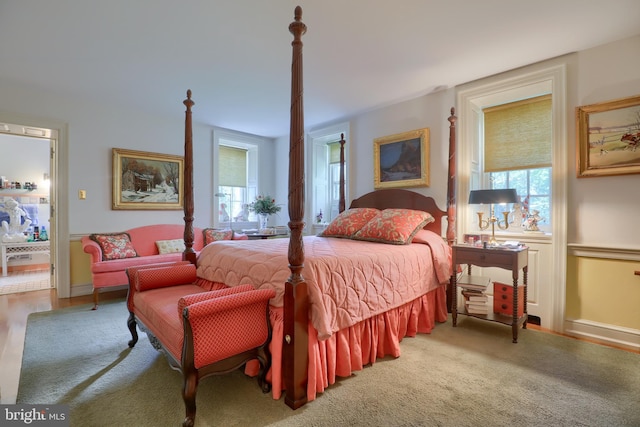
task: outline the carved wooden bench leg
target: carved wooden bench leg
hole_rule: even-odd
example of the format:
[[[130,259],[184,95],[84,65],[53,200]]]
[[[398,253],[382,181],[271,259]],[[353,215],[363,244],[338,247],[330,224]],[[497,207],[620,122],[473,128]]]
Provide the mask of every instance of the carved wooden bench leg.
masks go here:
[[[197,371],[194,369],[189,369],[189,371],[184,373],[184,378],[182,394],[185,406],[185,418],[183,422],[183,427],[193,427],[196,413],[196,393],[199,381]]]
[[[127,324],[131,334],[132,338],[128,343],[128,347],[133,348],[138,341],[137,326],[134,313],[130,312],[130,315],[127,321]]]

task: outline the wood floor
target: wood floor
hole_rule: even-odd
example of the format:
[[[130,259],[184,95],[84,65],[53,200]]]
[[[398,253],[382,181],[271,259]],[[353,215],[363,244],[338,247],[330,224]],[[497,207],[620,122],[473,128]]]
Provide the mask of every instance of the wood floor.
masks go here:
[[[69,298],[59,299],[55,289],[0,295],[0,404],[14,404],[16,399],[23,352],[27,318],[30,313],[51,310],[84,304],[91,304],[93,300],[91,295]],[[120,290],[113,292],[105,292],[100,294],[101,301],[126,297],[126,290]]]

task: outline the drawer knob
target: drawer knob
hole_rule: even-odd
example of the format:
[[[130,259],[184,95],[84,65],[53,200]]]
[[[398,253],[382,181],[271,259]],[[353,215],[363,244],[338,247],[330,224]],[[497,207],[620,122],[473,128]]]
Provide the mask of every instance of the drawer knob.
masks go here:
[[[501,297],[504,301],[505,300],[507,299],[507,295],[502,294]]]
[[[505,310],[509,307],[505,304],[502,304],[501,307],[504,311]]]

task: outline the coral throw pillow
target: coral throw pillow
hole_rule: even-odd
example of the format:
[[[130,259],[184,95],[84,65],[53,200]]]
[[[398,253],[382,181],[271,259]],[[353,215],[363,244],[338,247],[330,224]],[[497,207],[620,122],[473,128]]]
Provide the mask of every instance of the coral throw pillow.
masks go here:
[[[229,229],[229,230],[214,229],[210,228],[203,229],[204,239],[204,244],[207,245],[212,242],[222,240],[232,240],[234,235],[234,231]]]
[[[138,255],[131,242],[130,235],[127,233],[115,233],[113,234],[91,234],[89,237],[97,243],[101,247],[102,253],[102,261],[137,257]]]
[[[352,239],[370,241],[401,245],[410,243],[417,232],[422,229],[425,225],[434,221],[432,215],[423,211],[407,209],[385,209],[372,219],[357,232]]]
[[[155,242],[158,249],[159,254],[176,253],[185,251],[184,239],[174,239],[172,240],[160,240]]]
[[[338,216],[318,235],[324,237],[337,237],[350,238],[364,226],[373,218],[381,212],[377,209],[373,208],[354,208],[343,211]]]

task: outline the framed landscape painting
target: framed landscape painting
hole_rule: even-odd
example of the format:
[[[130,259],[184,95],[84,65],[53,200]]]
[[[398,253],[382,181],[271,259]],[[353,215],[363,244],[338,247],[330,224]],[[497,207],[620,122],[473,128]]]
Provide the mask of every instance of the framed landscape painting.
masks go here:
[[[425,128],[402,133],[374,139],[374,189],[409,187],[424,187],[430,185],[429,154],[429,128]]]
[[[133,209],[162,210],[176,210],[183,209],[184,197],[182,187],[184,172],[184,160],[182,156],[169,155],[123,149],[113,148],[112,153],[113,162],[112,199],[112,209],[117,210]]]
[[[640,142],[640,95],[607,102],[577,107],[577,177],[586,177],[640,173],[640,150],[638,146]]]

